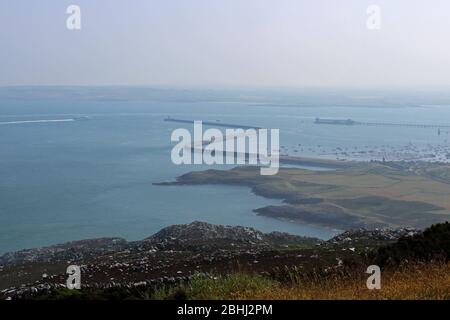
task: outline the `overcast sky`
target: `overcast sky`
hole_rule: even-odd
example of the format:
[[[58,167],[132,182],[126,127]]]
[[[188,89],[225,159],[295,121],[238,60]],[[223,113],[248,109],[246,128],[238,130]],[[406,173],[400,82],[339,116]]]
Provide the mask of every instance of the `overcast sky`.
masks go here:
[[[165,85],[188,86],[407,86],[450,86],[450,0],[339,0],[134,0],[130,1],[120,0],[0,0],[0,85]],[[80,5],[82,12],[82,30],[70,32],[66,27],[66,9],[71,4]],[[378,4],[382,10],[381,31],[368,30],[366,8],[372,4]]]

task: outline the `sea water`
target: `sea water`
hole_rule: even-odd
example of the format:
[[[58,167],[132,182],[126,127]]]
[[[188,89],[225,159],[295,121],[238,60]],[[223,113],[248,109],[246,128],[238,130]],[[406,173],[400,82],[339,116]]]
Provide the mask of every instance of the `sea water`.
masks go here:
[[[188,101],[140,101],[97,99],[69,99],[49,97],[34,99],[5,98],[0,96],[0,253],[27,248],[44,246],[79,239],[120,236],[130,240],[142,239],[171,224],[188,223],[197,220],[220,224],[250,226],[265,231],[282,231],[327,239],[335,234],[338,230],[287,222],[258,216],[251,210],[265,206],[281,204],[279,200],[268,199],[254,195],[249,188],[217,185],[197,186],[157,186],[152,183],[174,180],[177,176],[195,170],[205,170],[208,166],[175,166],[170,159],[171,144],[170,135],[175,128],[190,126],[162,121],[167,116],[194,120],[215,121],[280,129],[280,144],[285,146],[285,152],[292,155],[334,158],[336,148],[380,148],[388,144],[396,149],[411,143],[423,147],[448,145],[446,131],[439,136],[434,129],[356,127],[315,125],[312,121],[317,117],[351,118],[355,120],[385,120],[435,122],[450,122],[450,109],[444,106],[433,108],[417,106],[402,108],[321,107],[304,105],[300,107],[263,106],[246,102]],[[88,120],[66,121],[54,121],[74,118],[79,116],[89,116]],[[229,169],[221,166],[216,169]]]

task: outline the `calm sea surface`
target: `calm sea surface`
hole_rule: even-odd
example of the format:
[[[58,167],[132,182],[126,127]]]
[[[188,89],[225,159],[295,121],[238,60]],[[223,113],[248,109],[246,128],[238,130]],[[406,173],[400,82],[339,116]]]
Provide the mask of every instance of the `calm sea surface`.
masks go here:
[[[450,108],[445,106],[400,108],[312,107],[304,106],[300,108],[252,105],[247,103],[142,102],[86,101],[68,102],[62,99],[17,100],[13,99],[0,99],[0,253],[20,249],[54,244],[79,239],[113,236],[120,236],[130,240],[143,239],[165,226],[201,220],[213,223],[251,226],[264,231],[276,230],[327,239],[335,234],[336,230],[284,222],[257,216],[251,210],[267,205],[280,204],[277,200],[265,199],[252,194],[246,187],[208,186],[161,187],[151,183],[172,180],[183,173],[208,168],[196,166],[174,166],[170,160],[170,133],[181,124],[164,122],[166,116],[208,121],[214,120],[281,129],[281,141],[286,153],[302,156],[317,156],[336,158],[336,148],[352,150],[378,149],[403,150],[407,145],[420,149],[445,149],[448,145],[448,133],[443,131],[439,136],[435,129],[361,127],[314,125],[314,117],[347,118],[363,121],[395,121],[437,123],[450,122]],[[78,115],[88,115],[91,119],[84,121],[52,122],[27,122],[38,120],[70,119]]]

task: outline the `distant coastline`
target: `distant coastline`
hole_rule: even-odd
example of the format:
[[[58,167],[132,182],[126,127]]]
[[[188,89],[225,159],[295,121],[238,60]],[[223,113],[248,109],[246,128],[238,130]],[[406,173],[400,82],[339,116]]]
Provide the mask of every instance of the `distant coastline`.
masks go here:
[[[278,176],[266,177],[259,175],[257,167],[237,167],[228,171],[214,170],[196,171],[180,176],[173,182],[154,183],[161,186],[182,185],[222,185],[247,186],[257,195],[272,199],[281,199],[284,204],[253,209],[258,215],[296,223],[307,224],[340,230],[364,228],[392,228],[405,227],[424,228],[432,224],[447,221],[450,217],[450,208],[446,196],[450,181],[450,177],[439,174],[439,172],[448,172],[450,166],[443,164],[413,163],[352,162],[290,157],[291,163],[315,166],[336,167],[331,171],[315,171],[296,168],[281,168]],[[437,192],[428,197],[422,195],[429,188],[433,188]],[[404,196],[405,190],[410,190],[411,194],[408,198]],[[402,185],[403,191],[396,188],[396,185]]]

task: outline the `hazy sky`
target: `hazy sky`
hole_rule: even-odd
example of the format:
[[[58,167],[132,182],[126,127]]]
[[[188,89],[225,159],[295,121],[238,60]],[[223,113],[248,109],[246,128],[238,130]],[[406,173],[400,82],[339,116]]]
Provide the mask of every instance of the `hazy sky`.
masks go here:
[[[189,86],[444,86],[450,86],[450,0],[307,0],[70,0],[0,0],[0,85],[166,85]],[[82,12],[82,30],[70,32],[66,27],[66,9],[71,4],[80,5]],[[372,4],[378,4],[382,10],[381,31],[371,31],[366,28],[366,8]]]

